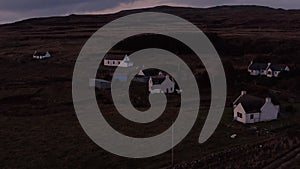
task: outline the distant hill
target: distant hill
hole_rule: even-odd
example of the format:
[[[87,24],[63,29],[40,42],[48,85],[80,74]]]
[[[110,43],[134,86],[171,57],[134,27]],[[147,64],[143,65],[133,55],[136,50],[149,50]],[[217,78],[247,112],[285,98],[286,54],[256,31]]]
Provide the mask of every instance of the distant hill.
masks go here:
[[[159,7],[121,11],[115,14],[99,15],[75,15],[54,17],[36,18],[30,19],[10,24],[0,25],[0,49],[1,47],[0,57],[18,57],[31,55],[34,50],[39,49],[51,50],[52,52],[57,53],[63,58],[74,61],[85,41],[100,27],[116,18],[130,14],[145,11],[163,12],[177,15],[186,19],[195,24],[206,33],[213,42],[219,53],[223,56],[240,56],[249,54],[268,55],[276,57],[285,56],[289,56],[293,61],[300,53],[299,49],[300,41],[300,10],[287,10],[258,6],[221,6],[209,8],[192,8],[180,7],[158,6]]]

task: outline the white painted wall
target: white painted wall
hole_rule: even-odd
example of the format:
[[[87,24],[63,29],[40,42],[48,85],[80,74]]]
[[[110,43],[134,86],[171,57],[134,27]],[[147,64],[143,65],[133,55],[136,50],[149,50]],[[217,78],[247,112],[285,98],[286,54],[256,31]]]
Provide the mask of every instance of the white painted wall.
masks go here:
[[[157,85],[153,85],[152,78],[149,79],[148,87],[150,92],[153,93],[150,91],[158,89],[164,92],[165,93],[173,93],[175,90],[175,82],[174,82],[171,80],[170,79],[168,75],[165,80],[160,84]]]
[[[246,123],[253,123],[261,121],[260,120],[260,113],[258,112],[256,113],[246,114]],[[251,115],[253,115],[253,119],[251,119]]]
[[[267,121],[277,119],[280,107],[279,106],[275,106],[271,101],[266,102],[262,107],[261,110],[260,121]]]
[[[38,57],[35,53],[33,56],[33,59],[41,59],[50,58],[51,56],[52,55],[48,52],[47,51],[45,55],[38,55]]]
[[[242,106],[240,102],[234,109],[234,119],[240,122],[245,123],[246,123],[246,115],[245,111]],[[238,117],[238,113],[239,111],[242,115],[242,118]]]
[[[267,75],[267,70],[261,70],[260,73],[260,75]]]
[[[278,77],[278,76],[280,72],[281,71],[274,71],[273,73],[274,77]]]
[[[257,70],[248,70],[250,73],[250,75],[257,76],[261,73]]]
[[[105,59],[104,61],[104,65],[107,66],[118,66],[121,62],[123,60],[113,60]]]
[[[133,66],[133,62],[130,62],[130,60],[128,56],[125,56],[123,60],[118,60],[104,59],[104,65],[107,66],[114,66],[125,67],[129,67]]]

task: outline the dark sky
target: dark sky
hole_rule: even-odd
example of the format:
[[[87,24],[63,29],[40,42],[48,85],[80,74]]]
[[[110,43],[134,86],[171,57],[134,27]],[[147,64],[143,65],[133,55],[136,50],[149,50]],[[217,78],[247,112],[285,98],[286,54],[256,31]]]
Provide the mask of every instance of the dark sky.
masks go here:
[[[223,5],[260,5],[272,7],[276,8],[293,9],[300,9],[300,0],[0,0],[0,23],[12,22],[28,18],[46,16],[67,15],[75,13],[78,14],[86,14],[111,13],[116,12],[121,10],[138,8],[147,7],[151,7],[161,5],[179,6],[198,7],[207,7]]]

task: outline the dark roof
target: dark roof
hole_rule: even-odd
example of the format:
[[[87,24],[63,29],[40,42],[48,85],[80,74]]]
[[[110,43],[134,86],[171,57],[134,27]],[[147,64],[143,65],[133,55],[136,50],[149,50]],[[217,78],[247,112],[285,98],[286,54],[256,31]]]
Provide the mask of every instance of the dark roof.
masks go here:
[[[281,65],[279,64],[273,65],[273,63],[270,67],[271,70],[276,71],[284,71],[287,66],[285,65]]]
[[[34,56],[45,56],[47,52],[36,52],[35,51]]]
[[[158,85],[162,83],[166,78],[163,76],[153,76],[152,79],[153,85]]]
[[[250,95],[246,94],[245,94],[239,98],[236,102],[235,104],[238,105],[240,103],[241,103],[246,113],[253,113],[260,112],[261,107],[264,105],[265,101],[265,99],[264,99]]]
[[[104,58],[104,59],[113,60],[123,60],[125,56],[125,54],[106,54]]]
[[[235,103],[237,106],[240,102],[241,103],[246,113],[253,113],[260,112],[260,110],[265,103],[265,99],[263,98],[258,97],[247,94],[245,94],[239,98],[238,99]],[[279,105],[279,104],[278,100],[274,97],[271,96],[271,102],[275,105]]]
[[[267,69],[268,65],[267,63],[252,63],[249,67],[250,70],[263,70]]]
[[[145,76],[157,76],[160,71],[161,70],[155,69],[149,68],[151,69],[146,69],[141,71],[143,72]]]

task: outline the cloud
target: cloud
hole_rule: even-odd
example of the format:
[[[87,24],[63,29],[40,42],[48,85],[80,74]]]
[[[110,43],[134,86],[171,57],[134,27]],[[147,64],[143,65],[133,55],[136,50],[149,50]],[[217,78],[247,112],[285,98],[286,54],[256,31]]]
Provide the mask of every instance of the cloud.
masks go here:
[[[140,8],[153,7],[161,5],[178,6],[189,6],[189,5],[183,2],[167,0],[135,0],[137,1],[127,2],[122,2],[120,3],[115,7],[103,10],[91,12],[94,14],[99,14],[112,13],[118,12],[122,10],[136,9]]]

